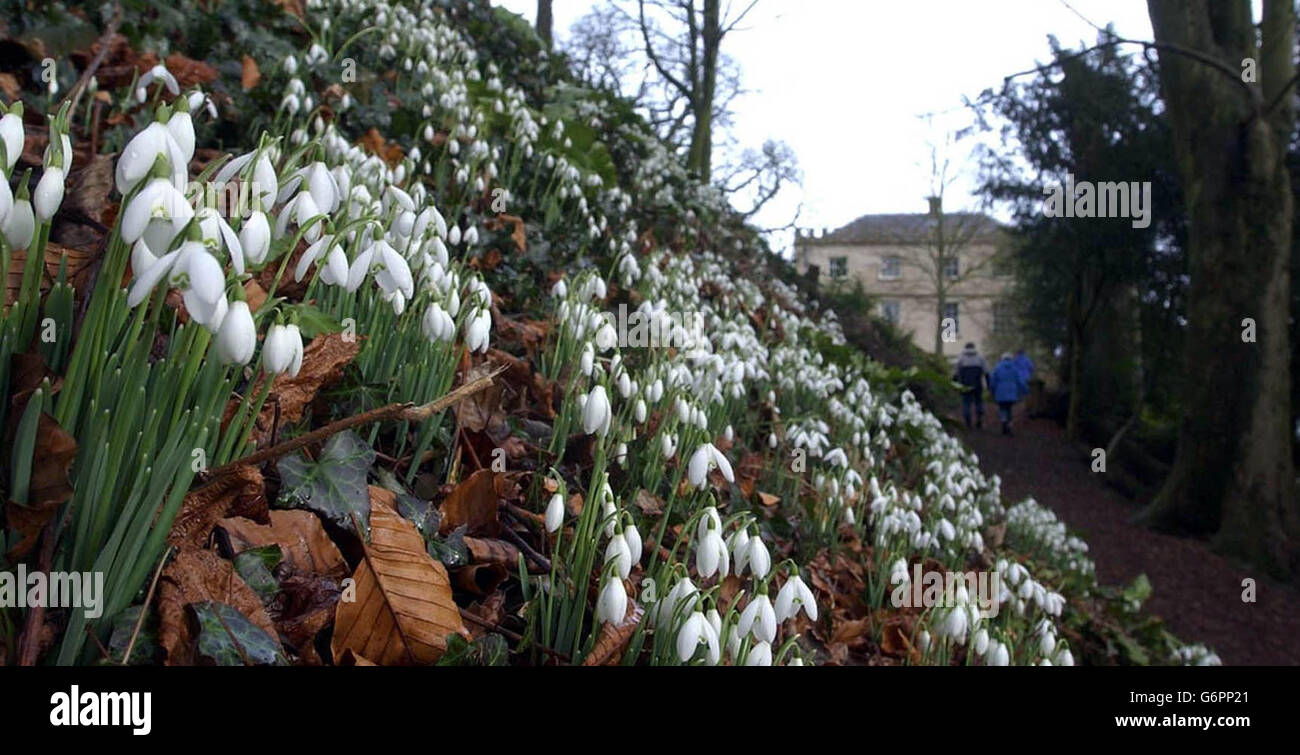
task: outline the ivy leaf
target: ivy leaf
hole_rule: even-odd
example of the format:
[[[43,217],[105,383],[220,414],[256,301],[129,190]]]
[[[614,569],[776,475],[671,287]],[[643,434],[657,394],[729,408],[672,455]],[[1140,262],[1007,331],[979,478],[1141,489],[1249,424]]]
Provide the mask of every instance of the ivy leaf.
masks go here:
[[[353,431],[346,431],[331,437],[325,444],[319,459],[313,462],[299,456],[285,457],[276,464],[283,484],[282,502],[287,500],[290,507],[308,508],[330,519],[345,530],[354,530],[352,518],[354,513],[365,530],[369,530],[370,502],[367,487],[367,475],[375,457],[375,451]]]
[[[271,599],[281,588],[272,571],[283,559],[283,554],[278,544],[270,544],[245,550],[235,556],[233,560],[234,568],[240,576],[264,601]]]
[[[236,609],[225,603],[206,601],[191,604],[200,629],[197,647],[198,653],[220,666],[246,666],[245,660],[254,665],[288,665],[277,642]]]
[[[298,304],[292,308],[297,316],[297,320],[302,336],[306,340],[312,339],[321,334],[335,333],[343,330],[343,325],[326,313],[311,304]]]
[[[440,666],[505,666],[508,658],[509,648],[504,638],[497,634],[488,634],[471,643],[465,640],[461,635],[448,635],[448,646],[446,652],[435,665]]]

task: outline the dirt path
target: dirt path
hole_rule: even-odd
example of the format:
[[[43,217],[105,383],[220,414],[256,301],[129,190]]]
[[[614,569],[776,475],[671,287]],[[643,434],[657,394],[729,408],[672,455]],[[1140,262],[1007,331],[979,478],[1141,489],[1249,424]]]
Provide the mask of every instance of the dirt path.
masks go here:
[[[1214,648],[1226,665],[1300,665],[1300,591],[1271,581],[1251,569],[1213,553],[1205,542],[1160,534],[1129,523],[1139,503],[1126,498],[1091,473],[1084,451],[1065,440],[1063,429],[1050,419],[1028,420],[1016,415],[1014,437],[1001,436],[994,411],[982,431],[961,431],[976,453],[985,472],[1000,475],[1005,501],[1017,501],[1030,495],[1053,511],[1088,543],[1101,584],[1123,584],[1145,572],[1155,590],[1145,609],[1163,618],[1171,632],[1187,642],[1203,642]],[[1256,578],[1257,603],[1242,602],[1242,579]]]

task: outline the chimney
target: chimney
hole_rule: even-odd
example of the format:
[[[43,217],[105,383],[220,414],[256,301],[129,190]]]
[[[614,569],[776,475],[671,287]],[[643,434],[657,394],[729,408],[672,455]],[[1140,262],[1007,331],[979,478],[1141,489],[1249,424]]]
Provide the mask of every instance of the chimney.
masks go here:
[[[929,216],[936,217],[942,214],[942,198],[939,196],[926,196],[929,206]]]

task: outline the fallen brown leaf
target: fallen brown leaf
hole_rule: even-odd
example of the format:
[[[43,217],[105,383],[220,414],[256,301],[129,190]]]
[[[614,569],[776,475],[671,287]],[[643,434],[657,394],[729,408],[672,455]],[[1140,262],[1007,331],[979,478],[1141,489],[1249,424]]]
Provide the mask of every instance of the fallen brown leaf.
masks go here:
[[[467,526],[467,533],[476,536],[495,536],[501,530],[497,515],[498,501],[495,482],[496,473],[489,469],[480,469],[461,482],[441,504],[440,509],[442,516],[439,532],[446,534],[463,525]]]
[[[645,609],[636,601],[630,601],[623,620],[616,624],[609,622],[604,624],[593,648],[583,661],[582,666],[616,665],[621,657],[641,620]]]
[[[239,611],[278,644],[276,628],[258,596],[235,571],[232,564],[211,551],[188,549],[179,552],[163,571],[158,586],[159,640],[166,654],[166,665],[194,665],[196,661],[194,642],[196,638],[184,608],[194,602],[215,601],[227,604]]]
[[[396,513],[396,499],[392,492],[371,485],[371,541],[363,546],[365,555],[353,574],[356,600],[350,602],[340,601],[336,608],[332,650],[337,663],[348,650],[382,665],[430,665],[446,651],[447,635],[457,633],[469,638],[452,595],[449,580],[443,565],[428,556],[423,539],[413,525]]]
[[[236,553],[252,548],[273,544],[280,546],[285,561],[301,573],[327,576],[336,580],[346,577],[349,571],[342,554],[326,533],[319,518],[312,512],[304,510],[271,510],[269,514],[269,525],[263,525],[243,517],[226,518],[217,523],[229,535],[232,547]]]
[[[262,77],[259,68],[255,59],[246,54],[241,56],[241,86],[244,91],[248,91],[256,87]]]
[[[168,535],[168,543],[180,547],[200,548],[218,521],[231,516],[265,518],[267,510],[262,474],[256,466],[242,465],[187,493]]]
[[[284,372],[276,377],[267,399],[258,417],[252,436],[260,448],[269,440],[278,405],[280,426],[297,423],[302,419],[304,411],[311,403],[319,390],[332,384],[342,376],[344,367],[360,352],[360,337],[348,339],[344,332],[319,335],[305,347],[300,372],[295,378]],[[223,423],[231,418],[239,408],[239,402],[233,399],[227,406]],[[254,396],[260,393],[265,376],[261,376],[251,391]]]
[[[42,413],[39,418],[32,463],[28,502],[21,504],[11,501],[5,507],[6,519],[9,529],[22,535],[21,539],[6,554],[11,562],[27,555],[35,545],[42,529],[63,503],[72,497],[73,489],[68,477],[68,472],[76,456],[77,442],[49,415]]]

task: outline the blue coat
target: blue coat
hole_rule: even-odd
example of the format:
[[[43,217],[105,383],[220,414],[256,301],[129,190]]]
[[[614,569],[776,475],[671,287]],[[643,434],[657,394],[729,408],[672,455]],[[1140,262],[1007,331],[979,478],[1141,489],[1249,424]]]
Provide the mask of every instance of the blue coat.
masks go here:
[[[1015,402],[1028,392],[1027,382],[1012,360],[1003,359],[995,367],[990,374],[989,379],[990,388],[995,402]]]
[[[1025,354],[1021,354],[1014,359],[1013,363],[1027,383],[1034,371],[1034,364],[1030,358]]]

